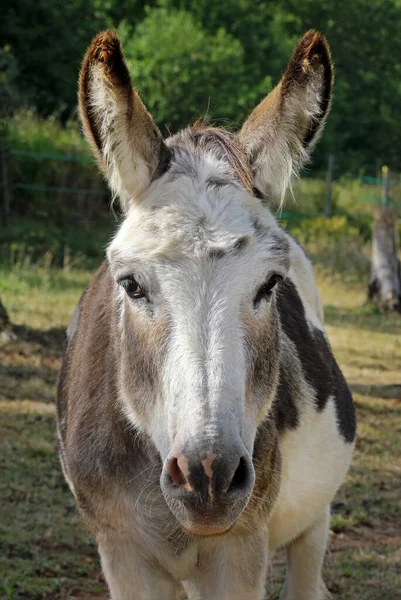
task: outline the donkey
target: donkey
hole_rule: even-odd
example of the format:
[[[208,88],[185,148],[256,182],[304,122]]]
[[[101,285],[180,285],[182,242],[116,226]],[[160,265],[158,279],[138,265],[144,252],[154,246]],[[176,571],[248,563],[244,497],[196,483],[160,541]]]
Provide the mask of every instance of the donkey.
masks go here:
[[[304,164],[321,131],[329,108],[333,75],[329,48],[323,35],[311,30],[298,42],[281,82],[256,108],[236,135],[200,122],[164,140],[131,83],[118,38],[109,30],[95,37],[85,57],[80,75],[79,104],[85,134],[115,195],[119,197],[124,217],[104,260],[79,303],[68,330],[66,350],[58,382],[57,415],[61,463],[83,519],[96,538],[112,600],[173,600],[180,583],[190,600],[260,600],[264,597],[270,550],[286,547],[287,573],[280,600],[322,600],[330,596],[321,575],[329,528],[330,502],[346,475],[352,456],[356,426],[352,398],[323,330],[323,313],[311,265],[296,242],[281,228],[268,208],[273,195],[283,195],[292,175]]]

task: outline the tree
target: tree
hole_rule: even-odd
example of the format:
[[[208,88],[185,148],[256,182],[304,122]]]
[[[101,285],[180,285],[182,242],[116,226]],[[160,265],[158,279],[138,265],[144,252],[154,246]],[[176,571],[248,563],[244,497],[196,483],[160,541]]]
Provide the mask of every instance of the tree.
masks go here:
[[[19,105],[19,95],[17,90],[16,81],[18,73],[18,68],[17,61],[11,52],[10,47],[6,45],[6,46],[0,48],[0,117],[6,116],[8,112]]]
[[[64,123],[75,109],[77,76],[83,54],[93,35],[107,27],[117,27],[123,35],[130,64],[138,86],[157,119],[175,129],[184,126],[193,118],[208,112],[210,118],[225,119],[238,126],[246,115],[280,78],[296,39],[311,27],[325,32],[331,46],[336,74],[332,111],[322,140],[313,160],[314,169],[325,168],[328,153],[334,154],[337,173],[375,172],[380,165],[386,164],[395,171],[401,170],[401,35],[401,0],[395,0],[261,0],[196,0],[96,0],[78,1],[14,0],[7,8],[0,23],[0,105],[9,113],[20,106],[33,107],[42,115],[59,112]]]
[[[149,109],[160,124],[164,124],[173,131],[188,124],[196,118],[205,115],[209,119],[229,119],[238,121],[245,117],[250,107],[258,96],[257,91],[246,86],[244,53],[241,43],[220,27],[214,34],[207,33],[195,20],[191,14],[185,11],[160,7],[146,10],[146,17],[133,31],[128,21],[124,21],[119,28],[129,66],[136,86]],[[271,88],[271,80],[268,78],[261,82],[265,94]]]
[[[61,0],[16,0],[9,3],[0,23],[0,35],[1,43],[16,60],[18,67],[18,76],[15,80],[21,103],[26,106],[34,106],[43,114],[49,114],[61,108],[69,115],[76,105],[76,84],[78,71],[83,54],[93,36],[107,24],[105,14],[97,12],[94,3],[75,0],[68,2]]]
[[[397,0],[304,0],[281,0],[281,4],[296,18],[288,22],[288,32],[299,35],[306,29],[317,28],[325,33],[330,44],[335,66],[334,100],[324,136],[317,154],[317,162],[320,154],[322,164],[328,152],[336,154],[336,164],[340,171],[350,170],[357,171],[361,169],[372,172],[385,163],[396,170],[400,169],[401,62],[401,7]]]

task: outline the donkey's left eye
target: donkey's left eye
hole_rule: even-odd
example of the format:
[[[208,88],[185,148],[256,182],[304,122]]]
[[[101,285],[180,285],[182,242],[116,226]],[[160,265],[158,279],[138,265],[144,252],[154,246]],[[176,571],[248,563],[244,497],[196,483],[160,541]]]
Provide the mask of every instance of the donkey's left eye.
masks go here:
[[[146,295],[143,289],[132,276],[127,278],[121,279],[118,282],[125,290],[128,296],[132,299],[139,299],[145,297]]]
[[[284,278],[278,273],[273,273],[267,281],[263,285],[259,290],[256,295],[254,299],[254,305],[256,306],[262,299],[270,296],[274,287]]]

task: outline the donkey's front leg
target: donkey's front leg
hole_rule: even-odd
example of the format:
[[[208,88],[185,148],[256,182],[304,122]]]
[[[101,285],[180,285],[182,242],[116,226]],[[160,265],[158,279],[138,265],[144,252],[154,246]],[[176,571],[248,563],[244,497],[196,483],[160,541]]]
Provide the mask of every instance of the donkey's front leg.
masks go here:
[[[108,535],[98,542],[103,571],[111,594],[111,600],[176,600],[176,585],[164,570],[149,562],[137,551],[130,541],[113,535]]]
[[[192,579],[182,582],[190,600],[263,600],[265,592],[265,583],[268,560],[268,554],[267,535],[259,534],[255,536],[251,536],[234,540],[227,540],[227,544],[221,543],[206,559],[202,565],[202,551],[198,574]]]
[[[312,527],[305,532],[287,547],[287,569],[286,580],[280,596],[280,600],[329,600],[331,597],[322,579],[321,573],[327,542],[330,519],[330,507],[327,507]]]

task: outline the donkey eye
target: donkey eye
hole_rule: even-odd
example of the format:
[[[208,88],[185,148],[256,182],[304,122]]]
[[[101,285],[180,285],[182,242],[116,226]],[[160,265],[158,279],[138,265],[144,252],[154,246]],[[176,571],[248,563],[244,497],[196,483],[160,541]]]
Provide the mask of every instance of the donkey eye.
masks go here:
[[[146,295],[143,289],[134,278],[132,276],[119,280],[118,283],[123,287],[127,294],[131,299],[139,299],[145,297]]]
[[[254,299],[254,305],[256,306],[262,299],[270,296],[274,287],[284,278],[278,273],[273,273],[267,281],[263,285],[259,290],[256,295]]]

